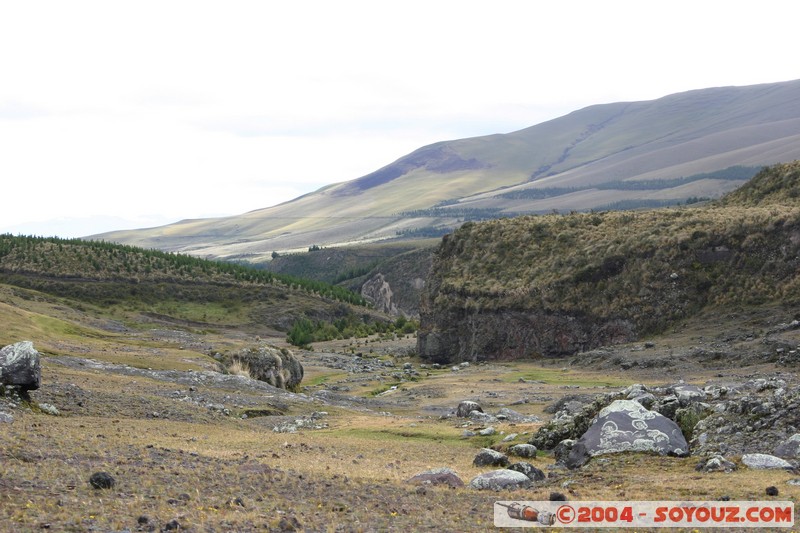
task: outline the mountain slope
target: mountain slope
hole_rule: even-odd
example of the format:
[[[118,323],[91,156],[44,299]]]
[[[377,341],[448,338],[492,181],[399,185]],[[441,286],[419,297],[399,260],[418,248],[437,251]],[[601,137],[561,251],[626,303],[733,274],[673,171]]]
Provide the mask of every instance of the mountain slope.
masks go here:
[[[287,203],[233,217],[184,221],[158,228],[106,233],[96,238],[205,256],[256,261],[265,260],[273,250],[303,250],[312,245],[342,245],[385,240],[422,229],[448,231],[468,219],[567,209],[601,209],[619,202],[635,205],[673,204],[691,197],[718,197],[744,183],[748,176],[722,174],[712,179],[701,175],[734,167],[748,167],[753,175],[761,166],[800,158],[800,80],[751,86],[704,89],[672,95],[651,101],[607,104],[587,107],[559,118],[515,132],[443,142],[424,147],[362,178],[326,187]]]

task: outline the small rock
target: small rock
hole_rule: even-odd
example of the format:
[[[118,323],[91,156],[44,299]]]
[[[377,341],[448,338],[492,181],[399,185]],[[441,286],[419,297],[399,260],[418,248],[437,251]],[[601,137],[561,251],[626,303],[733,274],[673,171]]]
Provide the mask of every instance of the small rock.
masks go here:
[[[475,457],[472,464],[479,467],[484,466],[501,466],[505,467],[509,464],[509,460],[507,456],[494,450],[487,448],[482,448],[478,454]]]
[[[552,501],[567,501],[567,497],[562,493],[558,492],[551,492],[549,496],[549,500]]]
[[[114,487],[115,483],[115,479],[109,474],[105,472],[96,472],[89,477],[89,482],[92,487],[96,489],[109,489]]]
[[[48,414],[52,416],[60,416],[60,411],[56,407],[51,404],[47,403],[40,403],[39,408],[43,413]]]
[[[229,507],[245,507],[245,505],[244,501],[241,497],[237,497],[231,499],[227,502]]]
[[[488,424],[497,423],[498,419],[494,416],[483,412],[477,411],[473,411],[469,414],[468,418],[473,421],[484,424]]]
[[[514,440],[519,435],[516,433],[512,433],[503,438],[501,442],[510,442]]]
[[[779,457],[793,459],[800,459],[800,433],[796,433],[787,440],[778,445],[775,450],[775,455]]]
[[[530,458],[535,458],[537,454],[537,450],[536,446],[529,444],[518,444],[509,448],[509,454],[514,455],[519,457]]]
[[[564,439],[557,444],[553,450],[554,456],[556,463],[564,464],[569,455],[577,440],[571,439]]]
[[[164,529],[165,530],[167,531],[180,530],[182,526],[180,524],[176,519],[173,519],[165,524]]]
[[[142,515],[137,518],[137,524],[142,525],[146,525],[148,524],[150,520],[149,517],[145,516],[146,515]]]
[[[724,472],[729,473],[736,470],[737,468],[736,464],[719,455],[715,455],[707,461],[700,462],[697,466],[695,470],[706,472]]]
[[[771,455],[756,453],[754,454],[746,454],[742,456],[742,462],[748,467],[754,469],[789,469],[793,468],[792,464],[785,460]]]
[[[279,523],[279,527],[281,532],[294,532],[302,530],[302,524],[298,521],[296,517],[292,516],[283,516]]]
[[[771,496],[774,497],[779,495],[779,491],[777,487],[773,486],[770,486],[766,488],[765,492],[767,496]]]
[[[497,491],[505,489],[514,490],[512,489],[526,488],[530,487],[531,481],[525,474],[512,470],[502,469],[481,474],[477,476],[470,481],[470,487],[480,490],[493,490]]]
[[[14,419],[12,415],[8,413],[4,412],[0,412],[0,423],[12,423]]]
[[[479,435],[484,436],[491,436],[496,434],[496,429],[490,426],[486,428],[479,431]]]
[[[447,485],[453,488],[464,486],[464,482],[460,479],[454,470],[444,467],[421,472],[408,479],[407,483],[418,485]]]
[[[532,481],[537,481],[544,480],[546,477],[543,471],[526,462],[520,462],[509,465],[507,469],[519,472],[524,474]]]
[[[483,410],[477,402],[466,400],[460,402],[457,408],[456,412],[456,416],[460,418],[465,418],[469,417],[472,412],[476,411],[483,414]]]

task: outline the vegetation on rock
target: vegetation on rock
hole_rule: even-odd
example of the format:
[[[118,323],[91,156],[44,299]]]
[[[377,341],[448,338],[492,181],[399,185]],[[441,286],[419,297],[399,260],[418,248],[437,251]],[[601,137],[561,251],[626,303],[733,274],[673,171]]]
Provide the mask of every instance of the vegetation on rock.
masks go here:
[[[667,327],[704,309],[757,305],[778,300],[789,307],[800,302],[800,162],[764,169],[745,187],[720,202],[702,207],[628,212],[575,213],[568,215],[533,216],[466,224],[452,235],[445,237],[435,259],[433,273],[423,299],[420,354],[438,362],[568,353],[664,331]]]

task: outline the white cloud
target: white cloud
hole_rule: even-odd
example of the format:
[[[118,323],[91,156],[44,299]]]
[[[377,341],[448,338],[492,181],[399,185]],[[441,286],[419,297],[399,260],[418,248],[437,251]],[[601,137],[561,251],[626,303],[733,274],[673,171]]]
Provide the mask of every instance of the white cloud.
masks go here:
[[[234,214],[280,202],[319,186],[362,176],[423,145],[445,139],[517,130],[594,103],[655,98],[669,93],[710,86],[772,82],[796,78],[794,28],[800,9],[790,2],[741,3],[677,0],[668,2],[614,1],[535,2],[514,0],[493,3],[471,0],[410,1],[392,4],[372,1],[222,2],[217,1],[119,2],[80,1],[4,2],[0,8],[0,138],[4,207],[0,212],[0,231],[45,218],[121,215],[130,219],[149,212],[174,220],[213,214]]]

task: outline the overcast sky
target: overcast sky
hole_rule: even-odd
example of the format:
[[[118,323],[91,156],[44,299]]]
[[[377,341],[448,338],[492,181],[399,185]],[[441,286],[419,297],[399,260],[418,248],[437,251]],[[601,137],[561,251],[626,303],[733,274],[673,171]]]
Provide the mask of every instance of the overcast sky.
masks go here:
[[[324,185],[360,177],[423,145],[442,140],[518,130],[596,103],[651,99],[681,91],[717,86],[764,83],[800,79],[796,54],[800,3],[785,1],[533,1],[406,0],[402,2],[332,0],[324,1],[0,1],[0,232],[79,236],[115,229],[151,226],[183,219],[236,214],[286,201]]]

